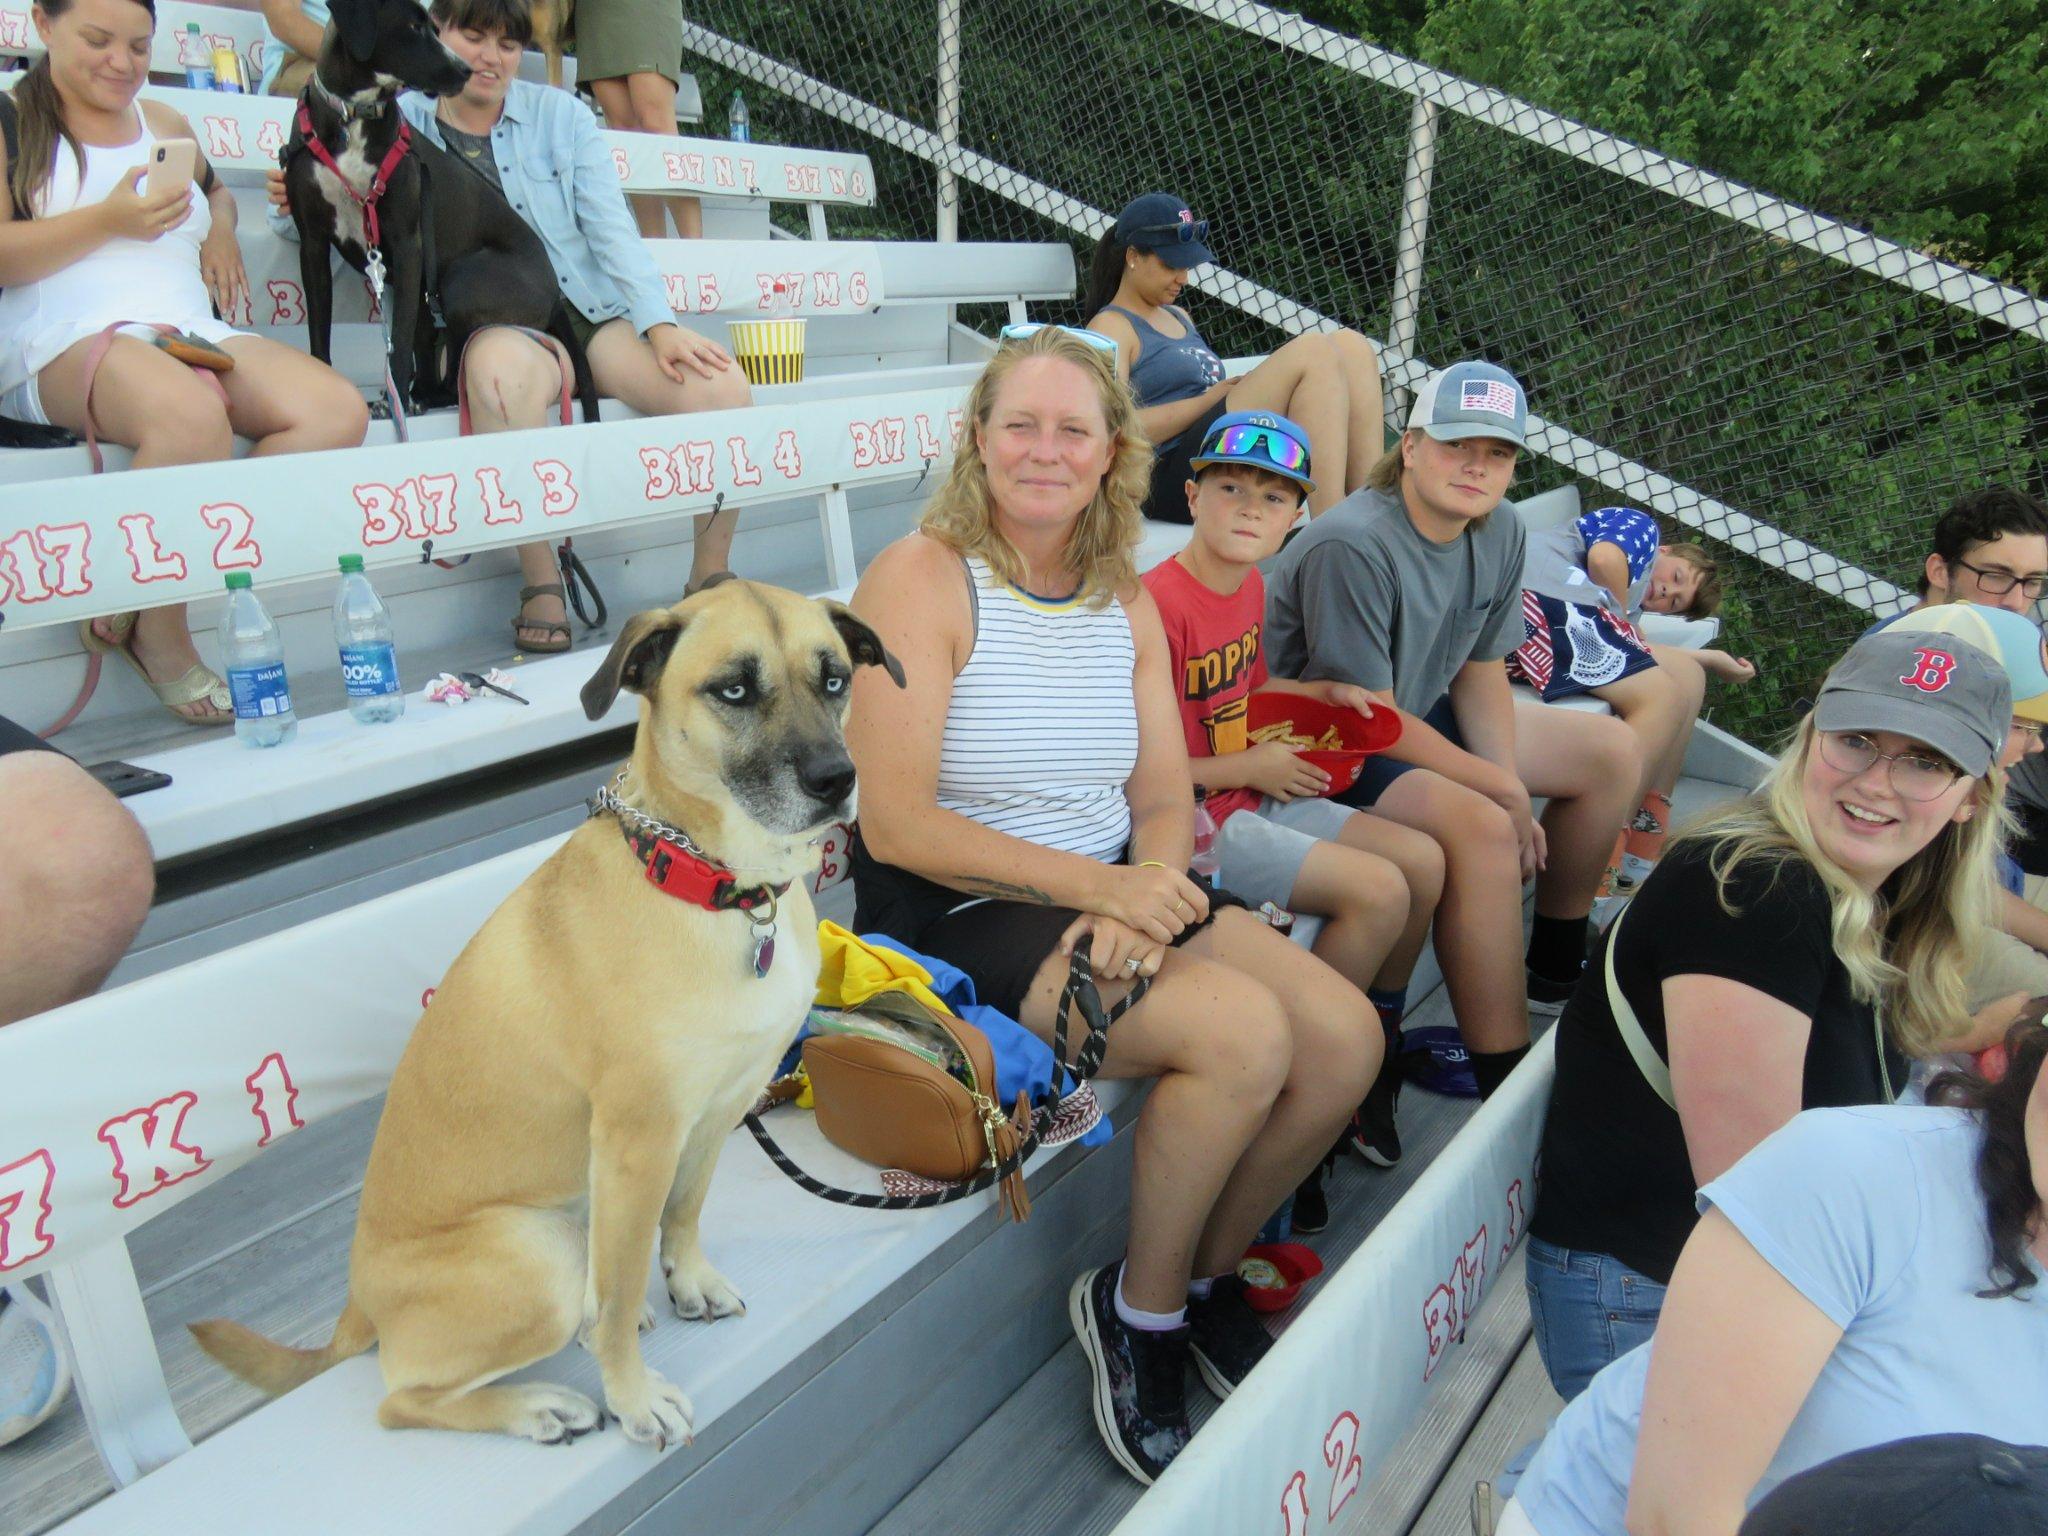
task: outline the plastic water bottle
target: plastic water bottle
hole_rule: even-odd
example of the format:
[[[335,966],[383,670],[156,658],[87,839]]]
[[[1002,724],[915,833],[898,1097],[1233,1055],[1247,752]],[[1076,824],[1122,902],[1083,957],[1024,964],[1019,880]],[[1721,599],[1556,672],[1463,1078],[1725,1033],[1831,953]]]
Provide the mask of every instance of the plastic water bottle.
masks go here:
[[[1190,860],[1190,869],[1195,873],[1213,882],[1220,866],[1220,857],[1215,846],[1219,828],[1206,807],[1206,789],[1197,785],[1193,817],[1193,850]]]
[[[736,88],[730,99],[728,113],[728,135],[730,141],[741,143],[751,142],[749,109],[741,92]]]
[[[212,64],[212,52],[205,42],[198,23],[192,22],[186,25],[182,56],[186,61],[184,65],[186,86],[191,89],[212,90],[215,86],[215,76]]]
[[[406,701],[400,680],[390,615],[363,572],[363,556],[348,553],[339,558],[342,580],[333,605],[333,622],[350,713],[358,723],[386,723],[403,715]]]
[[[296,735],[296,723],[283,659],[280,633],[252,590],[252,579],[247,571],[233,571],[225,577],[230,597],[218,636],[236,716],[235,733],[245,745],[262,748],[280,745]]]

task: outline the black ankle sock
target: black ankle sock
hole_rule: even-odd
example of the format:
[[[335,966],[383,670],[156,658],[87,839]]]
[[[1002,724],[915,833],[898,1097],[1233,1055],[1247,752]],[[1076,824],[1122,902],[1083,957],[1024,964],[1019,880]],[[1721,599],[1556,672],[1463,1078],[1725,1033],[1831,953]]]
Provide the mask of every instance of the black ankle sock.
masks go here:
[[[1534,915],[1527,957],[1527,967],[1539,975],[1554,981],[1571,981],[1577,977],[1584,965],[1588,917],[1550,918],[1540,914]]]
[[[1490,1098],[1519,1063],[1529,1054],[1530,1046],[1524,1045],[1506,1051],[1488,1052],[1469,1051],[1468,1056],[1482,1101]]]

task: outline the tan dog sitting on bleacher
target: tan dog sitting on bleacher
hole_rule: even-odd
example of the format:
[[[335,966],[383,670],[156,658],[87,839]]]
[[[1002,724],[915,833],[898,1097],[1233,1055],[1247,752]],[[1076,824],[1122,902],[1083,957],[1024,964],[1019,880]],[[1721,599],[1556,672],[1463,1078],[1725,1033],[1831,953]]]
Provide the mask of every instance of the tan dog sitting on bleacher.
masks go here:
[[[742,1312],[741,1299],[700,1250],[698,1218],[722,1144],[765,1085],[812,1002],[820,955],[807,878],[820,861],[814,838],[849,814],[854,774],[841,734],[854,666],[882,665],[901,687],[904,674],[871,630],[842,605],[728,577],[674,607],[633,617],[582,694],[587,714],[601,718],[622,687],[643,697],[630,763],[587,822],[507,898],[456,959],[422,1017],[393,1077],[366,1173],[352,1251],[348,1301],[325,1348],[291,1349],[224,1319],[192,1325],[201,1347],[240,1377],[277,1394],[378,1343],[386,1388],[380,1423],[502,1432],[554,1444],[599,1426],[600,1410],[586,1395],[550,1383],[492,1384],[581,1338],[599,1360],[606,1407],[633,1439],[666,1447],[690,1436],[693,1410],[683,1393],[644,1364],[636,1334],[654,1320],[646,1301],[650,1250],[656,1245],[676,1312],[705,1320]]]

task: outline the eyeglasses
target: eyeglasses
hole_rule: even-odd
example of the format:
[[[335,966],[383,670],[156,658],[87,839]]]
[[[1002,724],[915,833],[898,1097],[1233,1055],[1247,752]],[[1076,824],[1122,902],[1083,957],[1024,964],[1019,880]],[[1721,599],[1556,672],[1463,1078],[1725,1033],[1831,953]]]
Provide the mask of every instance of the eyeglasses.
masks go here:
[[[1111,338],[1094,330],[1073,326],[1035,322],[1004,325],[999,334],[1002,342],[1021,341],[1048,329],[1059,331],[1080,341],[1094,349],[1114,356],[1118,350],[1117,343]]]
[[[1276,468],[1304,475],[1308,474],[1309,454],[1307,445],[1275,428],[1256,424],[1235,424],[1215,433],[1203,447],[1198,457],[1236,459],[1257,452]]]
[[[2022,734],[2036,740],[2042,739],[2045,728],[2044,723],[2015,717],[2010,722],[2009,731]]]
[[[1207,243],[1210,226],[1210,220],[1203,219],[1140,227],[1129,231],[1133,236],[1171,234],[1178,244]]]
[[[1992,595],[2007,595],[2017,587],[2021,589],[2028,600],[2039,600],[2048,589],[2048,575],[2021,577],[2010,572],[1980,568],[1958,558],[1949,563],[1972,573],[1977,579],[1977,584],[1983,592]]]
[[[1961,770],[1947,760],[1920,750],[1890,755],[1879,750],[1874,741],[1859,733],[1824,732],[1819,732],[1820,754],[1829,766],[1852,777],[1868,771],[1877,761],[1886,762],[1889,786],[1903,798],[1923,802],[1940,798],[1962,775]]]

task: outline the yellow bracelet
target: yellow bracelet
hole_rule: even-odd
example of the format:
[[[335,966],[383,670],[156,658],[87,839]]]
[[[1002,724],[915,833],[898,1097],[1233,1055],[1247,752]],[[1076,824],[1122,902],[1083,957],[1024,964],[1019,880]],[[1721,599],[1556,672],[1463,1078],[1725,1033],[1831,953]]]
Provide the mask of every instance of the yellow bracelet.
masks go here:
[[[1169,869],[1171,867],[1159,860],[1148,860],[1140,862],[1136,867],[1141,868],[1154,868]]]

